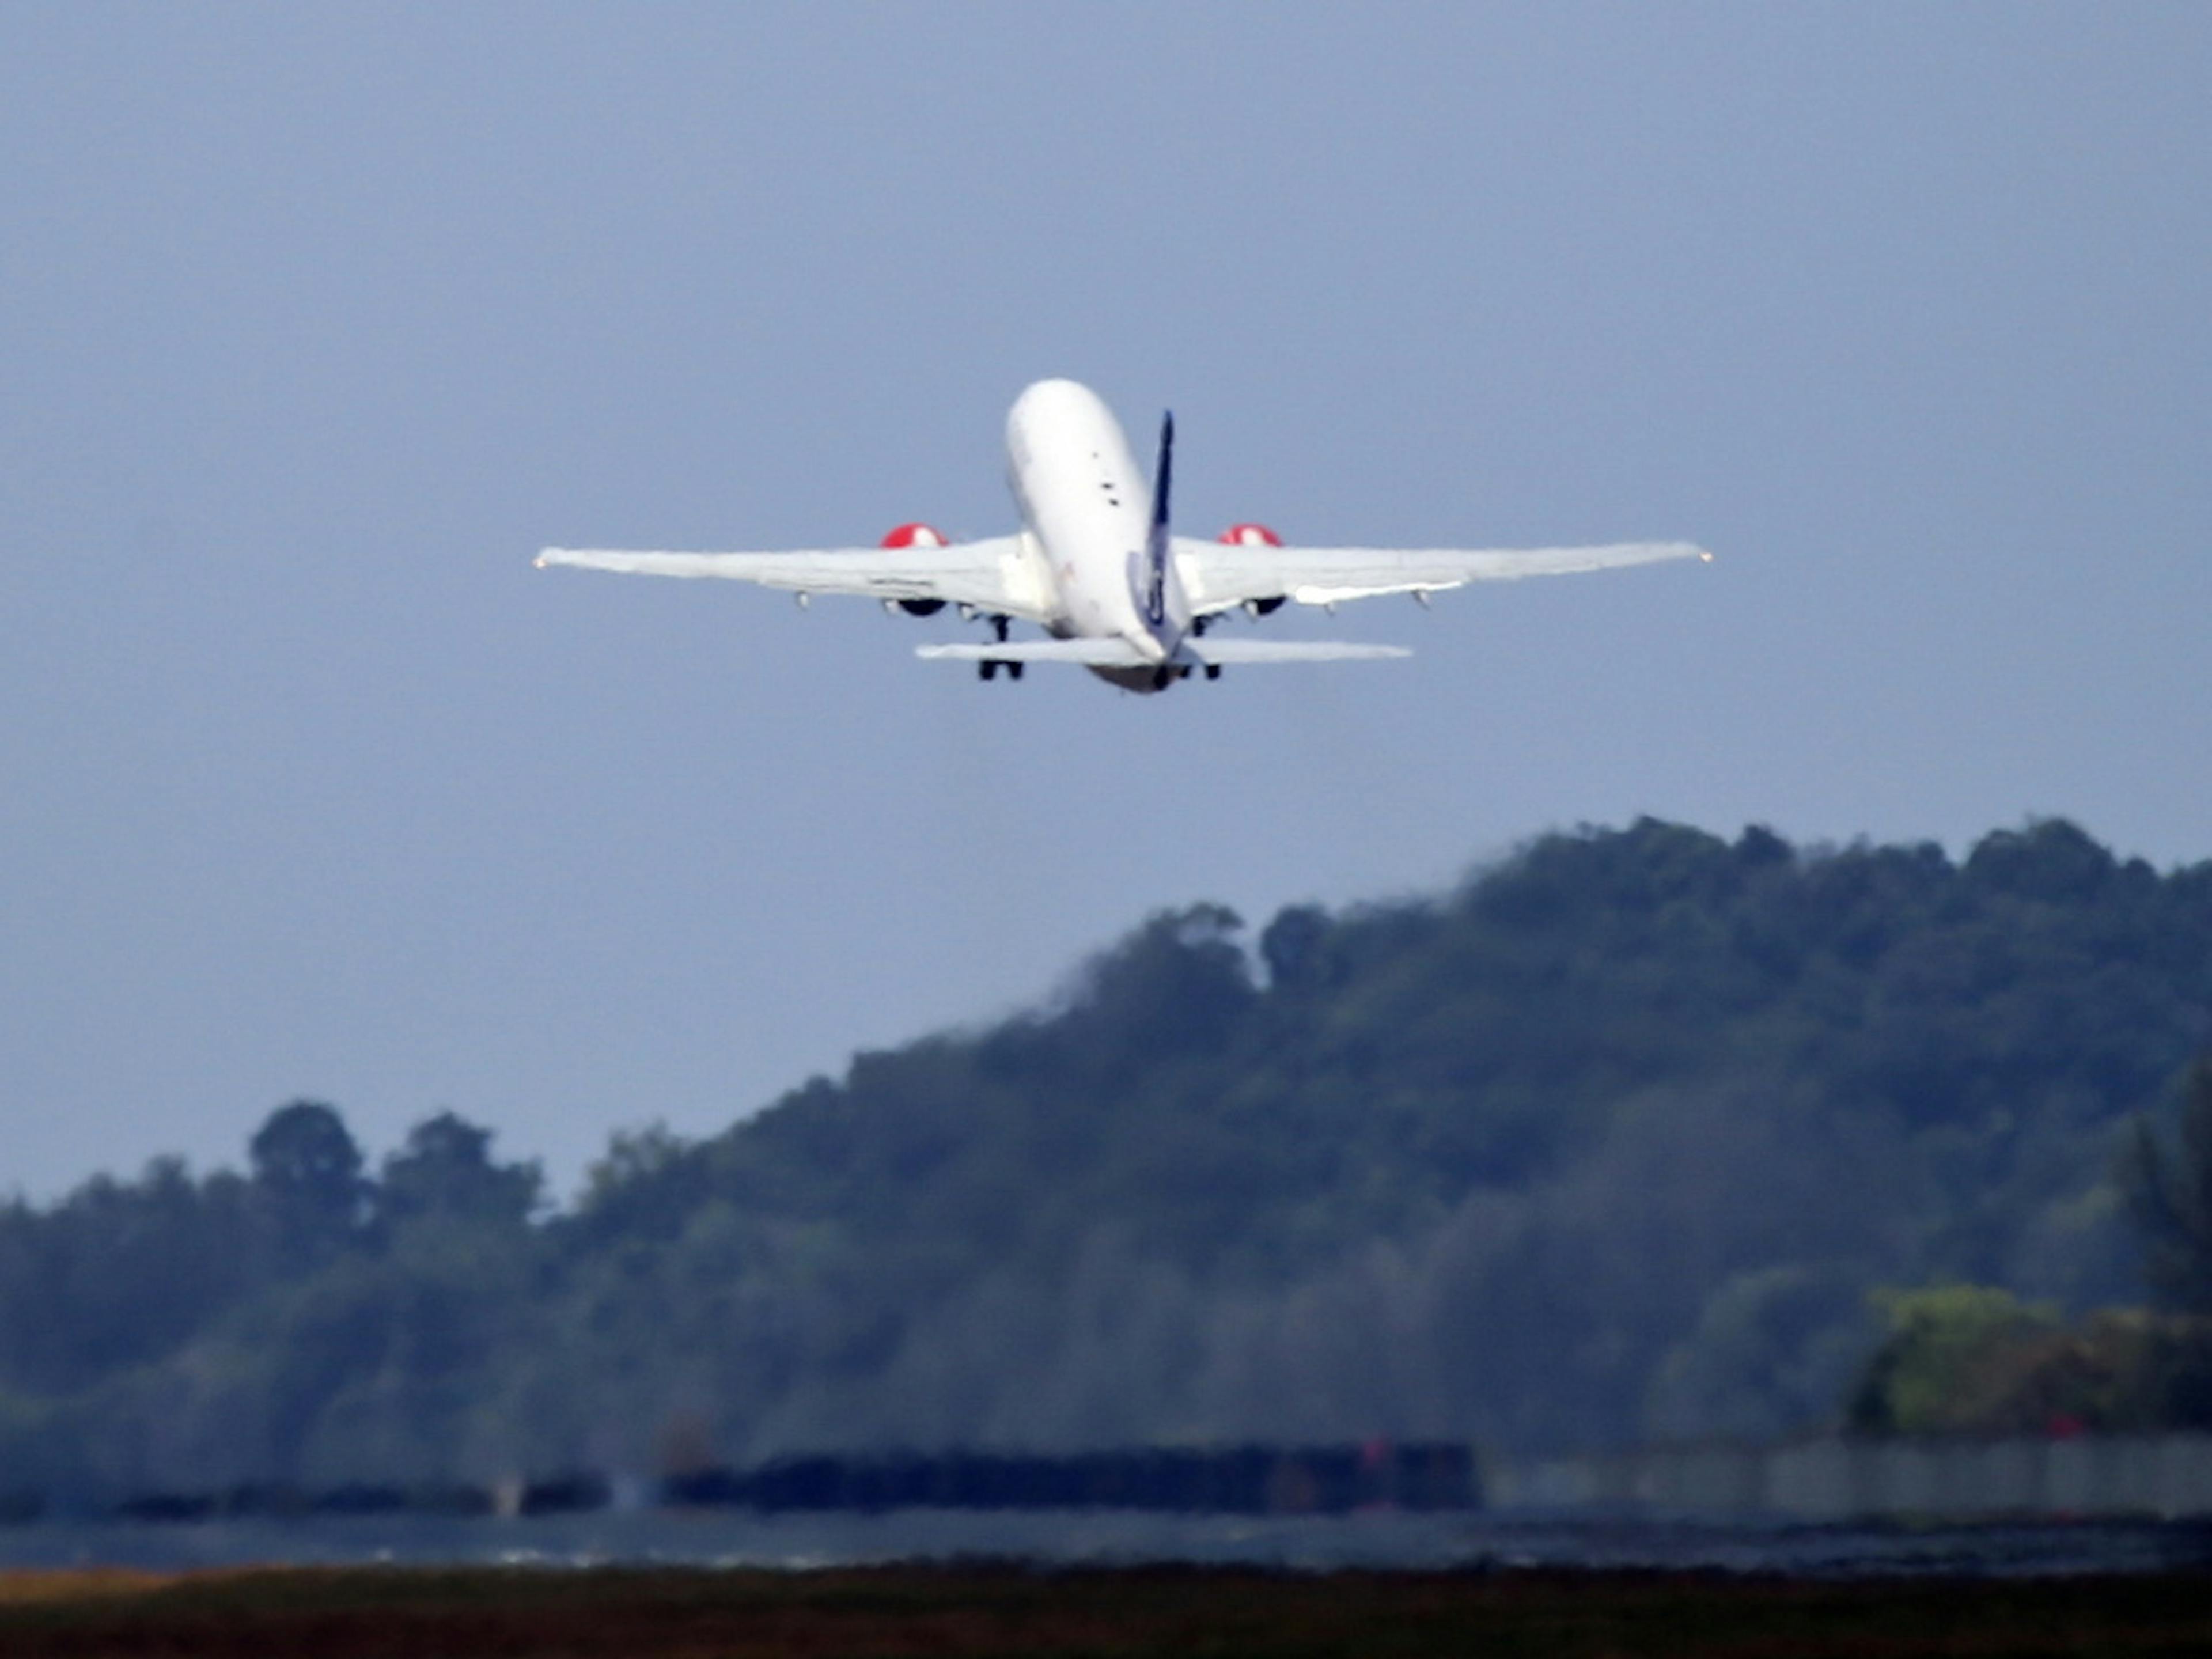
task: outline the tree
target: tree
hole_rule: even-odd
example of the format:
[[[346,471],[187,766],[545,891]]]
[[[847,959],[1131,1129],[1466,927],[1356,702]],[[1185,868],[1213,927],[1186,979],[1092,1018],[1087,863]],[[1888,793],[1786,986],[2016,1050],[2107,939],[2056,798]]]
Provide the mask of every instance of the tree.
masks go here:
[[[2147,1236],[2146,1278],[2166,1301],[2187,1311],[2212,1314],[2212,1051],[2197,1057],[2184,1079],[2177,1146],[2165,1146],[2146,1117],[2138,1116],[2124,1170],[2137,1222]]]
[[[273,1232],[280,1267],[286,1271],[302,1271],[320,1264],[359,1237],[368,1212],[369,1188],[362,1176],[363,1156],[337,1110],[323,1103],[300,1100],[274,1110],[249,1143],[253,1190]]]
[[[380,1217],[401,1224],[417,1218],[435,1217],[511,1228],[525,1225],[542,1200],[543,1175],[536,1162],[498,1165],[489,1156],[493,1133],[447,1110],[416,1124],[409,1133],[404,1148],[384,1160],[377,1198]]]
[[[294,1102],[255,1135],[251,1173],[194,1179],[168,1165],[46,1204],[0,1199],[0,1462],[48,1436],[105,1481],[220,1482],[262,1468],[315,1480],[642,1458],[671,1418],[706,1421],[732,1457],[805,1446],[1422,1432],[1529,1453],[1667,1434],[1774,1433],[1826,1416],[1870,1329],[1869,1285],[1980,1285],[1901,1304],[1869,1411],[1891,1427],[2212,1423],[2212,1318],[2079,1319],[2105,1285],[2081,1268],[2134,1245],[2111,1161],[2135,1114],[2171,1097],[2212,994],[2212,863],[2160,876],[2056,824],[2001,833],[1962,866],[1932,845],[1797,849],[1757,829],[1735,842],[1651,821],[1542,837],[1450,896],[1275,915],[1249,957],[1231,913],[1204,904],[1155,915],[1041,1006],[1003,1022],[867,1054],[717,1134],[618,1136],[567,1214],[540,1215],[536,1169],[497,1159],[489,1132],[442,1112],[368,1173],[334,1110]],[[2148,1139],[2143,1184],[2175,1301],[2212,1297],[2212,1103]]]
[[[1964,866],[1968,878],[1996,890],[2051,902],[2093,898],[2119,867],[2114,855],[2071,822],[2057,818],[2034,821],[2021,830],[1994,830],[1973,847]]]
[[[1871,1361],[1848,1406],[1848,1425],[1858,1432],[1911,1434],[1978,1431],[2038,1360],[2059,1325],[2051,1309],[2027,1304],[2002,1287],[1952,1284],[1877,1295],[1888,1319],[1889,1334]]]
[[[1316,904],[1286,907],[1266,927],[1260,941],[1261,957],[1267,968],[1269,988],[1281,992],[1317,985],[1326,974],[1323,951],[1331,925],[1327,912]]]

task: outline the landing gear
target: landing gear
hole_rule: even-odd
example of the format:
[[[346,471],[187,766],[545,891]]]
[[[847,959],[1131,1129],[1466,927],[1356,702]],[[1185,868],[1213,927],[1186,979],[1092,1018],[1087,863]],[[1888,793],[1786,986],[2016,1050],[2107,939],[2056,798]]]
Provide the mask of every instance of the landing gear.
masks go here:
[[[1021,661],[984,659],[977,661],[978,678],[987,682],[994,678],[1000,668],[1004,668],[1009,678],[1018,681],[1022,678],[1024,665]],[[1010,617],[1004,614],[992,613],[982,617],[990,627],[996,642],[1006,643],[1009,636]]]
[[[1222,665],[1217,663],[1209,663],[1205,665],[1205,678],[1209,681],[1218,680],[1221,677]]]
[[[1164,665],[1155,669],[1152,678],[1152,684],[1155,691],[1165,690],[1175,675],[1175,671],[1170,666]]]

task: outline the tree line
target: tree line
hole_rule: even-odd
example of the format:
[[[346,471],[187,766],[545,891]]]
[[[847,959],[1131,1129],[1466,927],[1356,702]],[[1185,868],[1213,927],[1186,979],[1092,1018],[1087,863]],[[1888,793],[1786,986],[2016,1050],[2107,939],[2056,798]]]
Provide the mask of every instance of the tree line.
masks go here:
[[[2212,862],[2161,872],[2057,820],[1991,833],[1957,861],[1933,844],[1797,848],[1757,827],[1733,839],[1650,819],[1540,837],[1443,895],[1376,906],[1284,908],[1255,932],[1214,904],[1159,913],[1018,1018],[869,1053],[706,1139],[619,1133],[572,1201],[555,1206],[534,1164],[498,1158],[488,1130],[441,1112],[373,1165],[331,1105],[290,1103],[252,1133],[243,1169],[196,1173],[171,1158],[42,1203],[0,1203],[0,1486],[95,1491],[290,1481],[478,1480],[577,1466],[663,1474],[814,1450],[1455,1439],[1525,1452],[1678,1436],[1777,1433],[1846,1414],[1866,1429],[1904,1428],[1962,1329],[2011,1329],[2000,1296],[2047,1335],[2153,1290],[2173,1310],[2204,1307],[2212,1281],[2212,1116],[2181,1112],[2186,1066],[2212,1035]],[[2177,1383],[2160,1411],[2197,1410]]]

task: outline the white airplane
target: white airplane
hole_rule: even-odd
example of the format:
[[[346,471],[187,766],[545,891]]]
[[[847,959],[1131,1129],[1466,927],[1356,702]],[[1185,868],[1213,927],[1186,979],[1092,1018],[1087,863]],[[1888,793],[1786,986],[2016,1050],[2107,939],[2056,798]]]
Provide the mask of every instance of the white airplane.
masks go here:
[[[1712,556],[1690,543],[1661,542],[1525,550],[1399,550],[1286,545],[1262,524],[1237,524],[1213,543],[1169,533],[1173,418],[1164,416],[1155,472],[1148,485],[1117,420],[1097,393],[1069,380],[1045,380],[1026,388],[1011,408],[1006,431],[1009,481],[1023,526],[1014,534],[955,544],[925,524],[901,525],[875,547],[769,552],[695,552],[544,549],[536,562],[659,575],[732,578],[797,593],[869,595],[916,616],[931,616],[949,604],[992,626],[988,642],[921,645],[921,658],[972,661],[985,681],[1003,667],[1016,680],[1028,662],[1074,663],[1130,691],[1159,691],[1198,669],[1215,679],[1225,665],[1397,657],[1411,654],[1395,646],[1224,638],[1208,634],[1208,623],[1237,606],[1263,617],[1289,600],[1331,609],[1345,599],[1408,592],[1425,605],[1431,593],[1478,580],[1559,574]],[[1049,638],[1010,640],[1011,619],[1039,624]]]

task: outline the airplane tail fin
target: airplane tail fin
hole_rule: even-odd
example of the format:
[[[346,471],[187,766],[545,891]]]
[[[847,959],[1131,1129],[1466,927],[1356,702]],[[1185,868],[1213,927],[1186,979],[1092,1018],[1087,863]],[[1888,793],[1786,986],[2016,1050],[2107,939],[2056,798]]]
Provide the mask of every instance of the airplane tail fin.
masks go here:
[[[1164,541],[1169,526],[1174,422],[1170,410],[1164,412],[1157,461],[1152,501],[1152,535],[1156,542]]]
[[[1170,532],[1171,477],[1174,422],[1171,410],[1164,412],[1152,495],[1152,520],[1147,540],[1145,589],[1140,599],[1146,618],[1157,628],[1165,621],[1167,572],[1171,541]]]

